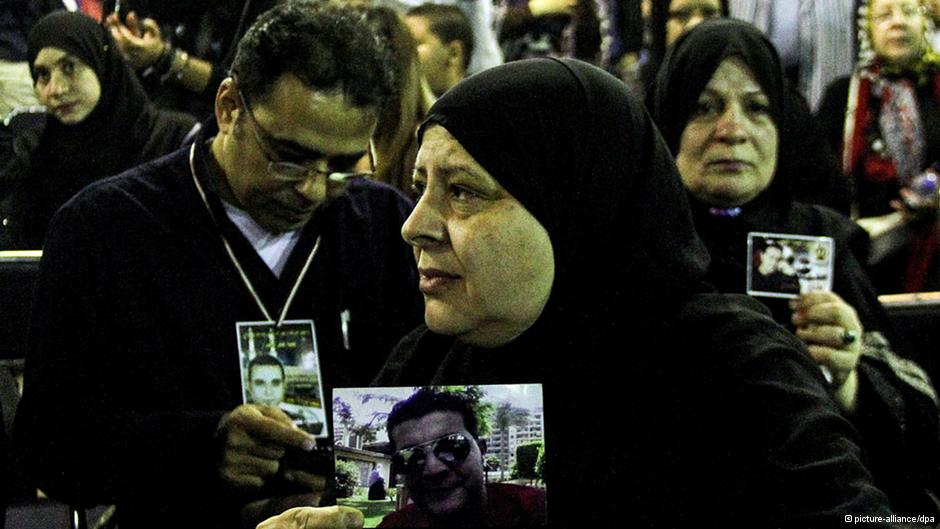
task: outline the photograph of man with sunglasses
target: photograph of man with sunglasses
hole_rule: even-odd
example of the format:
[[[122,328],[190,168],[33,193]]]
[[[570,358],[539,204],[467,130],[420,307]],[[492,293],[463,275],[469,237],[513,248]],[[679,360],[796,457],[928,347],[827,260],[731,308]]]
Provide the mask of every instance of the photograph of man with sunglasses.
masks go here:
[[[387,426],[388,437],[393,449],[393,472],[404,477],[411,503],[385,517],[378,527],[532,527],[544,525],[546,521],[545,489],[507,483],[486,483],[484,462],[486,444],[478,438],[477,418],[469,402],[461,394],[439,391],[433,388],[422,388],[393,407],[388,417]]]

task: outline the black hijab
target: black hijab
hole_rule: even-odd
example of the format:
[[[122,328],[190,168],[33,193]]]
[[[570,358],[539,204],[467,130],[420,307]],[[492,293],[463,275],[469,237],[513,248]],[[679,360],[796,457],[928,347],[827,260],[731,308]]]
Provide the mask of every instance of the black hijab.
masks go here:
[[[64,149],[80,156],[79,163],[95,153],[109,152],[109,157],[116,155],[122,160],[137,153],[118,151],[121,146],[131,147],[136,115],[149,109],[149,102],[145,92],[111,40],[107,30],[85,15],[75,12],[59,11],[44,17],[31,30],[28,41],[28,58],[32,75],[35,80],[33,65],[38,54],[43,48],[54,47],[73,55],[89,66],[95,73],[101,86],[101,96],[95,108],[82,122],[72,125],[63,124],[55,119],[50,119],[45,132],[47,139],[55,141],[57,149]],[[125,165],[106,160],[100,160],[108,166]]]
[[[753,74],[758,84],[769,99],[771,117],[778,129],[783,120],[784,83],[780,60],[772,43],[755,27],[745,22],[733,19],[722,18],[705,21],[681,36],[670,49],[657,75],[652,107],[656,122],[672,152],[678,152],[681,135],[697,107],[698,98],[722,62],[730,57],[738,58]]]
[[[698,98],[722,62],[729,58],[737,58],[749,69],[769,101],[771,118],[778,132],[778,144],[776,166],[774,176],[767,188],[743,209],[754,211],[769,207],[786,208],[793,198],[793,173],[789,157],[780,154],[793,152],[792,124],[789,120],[786,86],[780,59],[773,45],[761,31],[749,23],[734,19],[723,18],[708,20],[682,35],[670,49],[658,73],[651,106],[654,119],[672,153],[679,153],[681,136],[697,107]],[[711,206],[700,204],[692,197],[693,209]]]
[[[812,469],[820,456],[803,435],[793,436],[794,425],[837,416],[816,369],[794,337],[775,325],[749,299],[708,293],[702,282],[709,258],[694,230],[685,192],[666,146],[642,106],[620,81],[592,66],[572,60],[537,59],[506,64],[472,76],[444,95],[433,107],[418,136],[433,125],[441,125],[544,226],[551,240],[557,268],[551,296],[539,320],[519,338],[496,350],[454,344],[454,340],[420,328],[400,342],[374,385],[543,383],[544,394],[545,464],[549,517],[552,527],[607,527],[618,512],[628,512],[637,526],[715,526],[731,511],[761,527],[803,515],[784,511],[794,505],[807,505],[804,493],[819,491]],[[838,419],[823,432],[810,428],[826,445],[842,426]],[[838,438],[827,446],[853,457]]]
[[[660,320],[698,289],[709,259],[704,247],[695,234],[682,185],[666,148],[643,107],[617,79],[588,64],[572,60],[536,59],[507,64],[478,74],[456,86],[436,101],[418,135],[435,123],[447,129],[475,159],[541,223],[552,239],[556,271],[551,297],[538,323],[518,340],[529,351],[564,347],[570,350],[601,350],[618,334],[643,327],[645,323]]]
[[[645,110],[621,81],[595,67],[575,60],[542,58],[509,63],[474,75],[444,94],[432,108],[418,135],[436,124],[445,128],[508,191],[539,221],[549,234],[555,259],[555,279],[547,305],[534,325],[510,343],[492,350],[467,346],[423,328],[403,339],[374,383],[379,385],[543,383],[544,387],[546,447],[558,463],[546,467],[550,520],[581,520],[587,525],[609,522],[606,508],[576,515],[583,503],[569,503],[591,488],[599,505],[610,505],[618,491],[631,490],[630,503],[655,511],[645,500],[659,501],[674,482],[663,469],[664,444],[679,439],[670,427],[655,423],[666,420],[684,424],[676,407],[669,407],[677,349],[675,341],[681,316],[695,294],[705,289],[701,280],[708,266],[707,252],[694,231],[684,189],[669,153]],[[601,439],[610,428],[610,416],[597,407],[616,402],[617,422],[630,425],[631,436],[620,450],[584,448],[583,439]]]
[[[757,197],[736,211],[718,209],[695,198],[690,198],[697,230],[707,244],[713,260],[708,279],[724,292],[746,292],[747,236],[749,232],[774,232],[833,237],[837,246],[833,289],[856,309],[866,329],[890,333],[889,325],[859,264],[866,262],[868,238],[851,222],[832,211],[795,202],[796,185],[809,179],[797,175],[795,157],[802,155],[796,149],[799,131],[792,127],[792,107],[788,106],[784,76],[774,46],[760,31],[748,23],[731,19],[718,19],[705,22],[690,31],[677,41],[660,70],[654,95],[654,115],[672,152],[678,152],[681,135],[693,112],[699,95],[723,60],[736,56],[749,68],[770,102],[772,118],[778,129],[777,167],[771,184]],[[780,323],[790,327],[790,310],[784,300],[762,299]]]
[[[90,114],[81,123],[65,124],[50,116],[29,156],[28,164],[37,217],[34,230],[41,234],[50,215],[69,198],[86,185],[98,179],[115,174],[176,149],[196,122],[191,116],[158,110],[150,102],[142,86],[113,43],[108,30],[81,13],[59,11],[47,15],[35,24],[28,37],[28,58],[34,79],[32,67],[39,52],[46,47],[58,48],[78,58],[94,71],[101,86],[100,100]]]

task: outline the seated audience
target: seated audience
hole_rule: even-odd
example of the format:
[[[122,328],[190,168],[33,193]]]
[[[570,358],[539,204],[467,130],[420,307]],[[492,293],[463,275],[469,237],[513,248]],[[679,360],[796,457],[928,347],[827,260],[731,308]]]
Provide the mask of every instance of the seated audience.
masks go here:
[[[408,10],[405,20],[415,39],[422,73],[435,96],[438,97],[455,85],[466,76],[468,64],[473,51],[473,34],[469,19],[458,6],[423,4]]]
[[[927,40],[928,18],[920,0],[863,0],[858,22],[859,56],[853,75],[836,80],[827,90],[820,108],[819,117],[836,152],[841,153],[842,169],[855,185],[855,215],[872,236],[880,257],[871,274],[880,293],[940,290],[940,232],[937,227],[938,196],[936,180],[923,182],[920,175],[940,161],[940,57]]]
[[[748,233],[762,232],[834,238],[832,292],[801,293],[793,266],[779,267],[783,253],[780,244],[767,244],[752,274],[753,290],[795,291],[794,300],[761,297],[778,322],[792,329],[806,344],[813,359],[831,373],[835,400],[861,433],[876,482],[891,497],[893,507],[905,513],[927,514],[931,504],[929,496],[940,491],[940,472],[937,395],[921,367],[893,353],[889,322],[861,265],[868,243],[864,232],[847,218],[827,208],[794,201],[779,173],[790,162],[777,154],[790,139],[779,128],[785,99],[783,73],[773,45],[756,28],[744,22],[728,19],[707,21],[680,38],[664,62],[656,86],[654,115],[667,144],[673,150],[683,183],[688,190],[697,229],[712,256],[709,280],[724,292],[745,292],[748,287]],[[764,288],[767,276],[789,279],[785,289]]]
[[[249,338],[239,323],[271,322],[277,345],[297,337],[275,330],[287,320],[286,332],[306,327],[314,340],[325,395],[335,386],[365,385],[376,374],[395,343],[421,319],[413,257],[397,232],[412,205],[401,193],[352,171],[354,164],[366,153],[379,110],[393,88],[391,55],[361,11],[338,4],[297,0],[284,3],[262,15],[240,43],[231,76],[220,84],[215,105],[217,132],[204,128],[190,147],[87,187],[57,213],[52,222],[40,268],[25,364],[24,387],[14,430],[35,481],[49,496],[79,506],[115,503],[121,528],[254,528],[257,521],[296,505],[316,505],[330,493],[325,487],[333,452],[314,448],[319,441],[299,428],[279,408],[243,402],[241,347]]]
[[[457,394],[421,389],[404,401],[397,403],[388,416],[387,429],[394,452],[392,471],[405,476],[405,485],[413,502],[385,517],[378,527],[540,527],[546,524],[545,493],[542,489],[505,483],[486,483],[484,467],[485,444],[478,439],[477,420],[473,410],[467,401]]]
[[[539,59],[508,64],[468,78],[438,99],[421,129],[414,182],[421,198],[401,231],[415,250],[425,302],[425,323],[402,341],[374,383],[378,386],[443,384],[542,383],[544,391],[545,463],[548,521],[551,527],[607,527],[627,511],[634,526],[721,527],[729,519],[749,527],[823,527],[843,524],[846,514],[890,515],[887,497],[871,483],[854,430],[829,397],[823,377],[799,341],[772,321],[757,302],[743,296],[715,294],[703,282],[709,264],[706,249],[696,235],[683,188],[672,159],[640,102],[614,77],[579,61]],[[316,527],[317,509],[304,509],[281,517],[281,528]]]
[[[684,190],[670,156],[643,108],[619,80],[581,62],[544,59],[512,63],[468,78],[438,99],[421,130],[414,182],[421,199],[401,231],[414,248],[425,302],[425,324],[403,340],[374,384],[383,385],[542,383],[545,391],[546,481],[550,523],[560,527],[606,525],[621,512],[630,512],[635,524],[717,525],[728,516],[755,526],[805,526],[839,524],[849,512],[888,513],[887,498],[870,483],[855,433],[826,392],[825,380],[799,341],[769,319],[758,303],[745,297],[714,294],[703,284],[708,262],[706,250],[695,233]],[[604,402],[622,403],[615,413],[602,412]],[[585,447],[585,438],[604,447]]]
[[[21,248],[40,248],[50,219],[57,209],[86,185],[177,149],[196,123],[190,115],[156,110],[116,49],[106,30],[81,13],[59,11],[42,18],[30,31],[28,53],[31,71],[39,101],[46,106],[49,114],[44,126],[30,129],[14,141],[15,158],[3,162],[0,193],[16,193],[17,213],[3,229],[9,245]]]

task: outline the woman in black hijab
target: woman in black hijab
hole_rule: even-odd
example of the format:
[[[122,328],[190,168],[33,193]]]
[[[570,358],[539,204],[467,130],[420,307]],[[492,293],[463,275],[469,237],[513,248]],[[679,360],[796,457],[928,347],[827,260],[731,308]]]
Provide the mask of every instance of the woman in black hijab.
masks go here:
[[[19,247],[40,248],[47,223],[57,208],[86,185],[100,178],[112,175],[175,150],[195,125],[195,120],[188,115],[158,110],[150,102],[141,86],[113,43],[106,29],[80,13],[60,11],[48,15],[35,24],[28,37],[28,57],[38,96],[50,112],[43,127],[32,130],[15,140],[14,146],[17,156],[3,169],[1,193],[13,191],[18,193],[16,199],[28,203],[23,216],[12,219],[13,225],[5,228],[15,235],[13,243]]]
[[[426,303],[426,323],[402,341],[374,383],[378,385],[541,383],[544,387],[548,520],[553,527],[616,526],[626,512],[635,525],[716,526],[727,516],[759,526],[831,524],[845,512],[887,512],[885,498],[868,481],[852,431],[826,394],[823,378],[796,341],[744,297],[711,294],[702,282],[709,259],[693,228],[684,191],[667,150],[643,108],[617,79],[587,64],[569,60],[541,59],[507,64],[470,77],[439,99],[422,127],[414,183],[421,197],[402,234],[414,247]]]
[[[696,227],[713,257],[708,279],[722,291],[744,293],[748,288],[749,232],[831,237],[834,241],[832,292],[802,294],[796,299],[760,298],[777,320],[805,341],[816,362],[831,372],[833,396],[861,433],[876,482],[892,498],[894,507],[904,512],[929,513],[925,490],[940,491],[937,396],[926,375],[918,366],[895,355],[891,349],[889,322],[863,269],[868,240],[863,231],[847,218],[825,207],[795,202],[785,175],[789,158],[780,155],[794,138],[778,125],[784,121],[784,82],[780,62],[772,44],[759,30],[746,23],[729,19],[707,21],[681,37],[662,65],[654,95],[654,114],[668,146],[674,151],[682,179],[689,191]]]

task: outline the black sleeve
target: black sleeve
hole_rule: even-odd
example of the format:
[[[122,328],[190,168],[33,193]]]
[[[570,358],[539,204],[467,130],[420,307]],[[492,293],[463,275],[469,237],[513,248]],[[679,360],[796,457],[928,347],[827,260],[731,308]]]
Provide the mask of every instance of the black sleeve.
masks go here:
[[[123,306],[109,295],[110,289],[107,215],[95,214],[93,209],[110,209],[92,201],[77,205],[75,199],[53,218],[40,268],[25,365],[24,390],[15,421],[16,442],[37,485],[51,497],[76,505],[123,503],[148,506],[155,517],[165,519],[182,506],[213,511],[217,518],[233,511],[218,508],[219,492],[216,477],[217,448],[215,432],[223,410],[145,409],[132,409],[116,395],[135,383],[126,379],[118,365],[135,354],[119,337],[123,329],[114,329],[115,311]]]
[[[818,110],[816,116],[822,128],[824,135],[837,159],[840,160],[843,140],[846,107],[848,99],[848,93],[850,82],[850,77],[842,77],[832,82],[826,89]]]
[[[922,369],[914,363],[893,355],[884,342],[881,356],[867,352],[858,364],[859,386],[857,412],[850,418],[861,434],[866,452],[866,460],[878,486],[888,494],[897,512],[925,514],[940,516],[940,506],[934,498],[940,498],[940,420],[935,393]],[[870,352],[877,344],[866,344]]]
[[[848,420],[843,417],[828,392],[823,378],[802,343],[790,333],[772,321],[757,302],[743,296],[725,296],[709,294],[697,297],[692,310],[686,309],[687,339],[694,353],[690,360],[699,363],[693,373],[689,388],[698,392],[701,401],[694,403],[714,416],[713,428],[707,441],[715,444],[713,465],[726,474],[741,476],[725,487],[753,511],[747,513],[756,526],[795,527],[825,527],[842,525],[844,515],[854,513],[888,516],[891,512],[888,499],[876,486],[864,462],[860,438]]]
[[[786,171],[778,171],[777,178],[783,177],[787,178],[795,200],[827,206],[846,215],[850,214],[852,186],[842,172],[838,159],[826,141],[826,136],[816,117],[814,117],[805,99],[789,82],[784,98],[786,110],[783,128],[781,132],[781,167]]]

